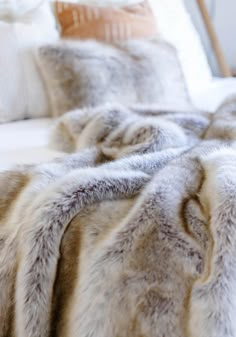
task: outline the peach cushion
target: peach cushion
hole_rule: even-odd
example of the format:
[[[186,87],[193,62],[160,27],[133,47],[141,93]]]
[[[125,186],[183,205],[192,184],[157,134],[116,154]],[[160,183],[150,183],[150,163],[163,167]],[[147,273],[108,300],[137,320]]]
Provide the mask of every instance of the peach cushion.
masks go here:
[[[154,16],[147,0],[138,4],[124,7],[98,7],[71,3],[60,1],[55,1],[55,10],[58,22],[61,27],[61,36],[65,38],[91,39],[95,39],[108,42],[119,41],[130,39],[149,38],[155,36],[157,33]]]

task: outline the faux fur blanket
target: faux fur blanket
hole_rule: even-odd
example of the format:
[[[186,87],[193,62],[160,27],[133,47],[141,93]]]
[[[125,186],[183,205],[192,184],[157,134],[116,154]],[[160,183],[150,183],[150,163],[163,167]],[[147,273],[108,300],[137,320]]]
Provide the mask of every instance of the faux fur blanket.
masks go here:
[[[156,109],[113,107],[70,112],[58,121],[52,136],[52,144],[69,151],[84,150],[56,161],[35,166],[18,167],[0,174],[0,337],[185,337],[236,337],[236,152],[234,148],[236,133],[236,104],[229,103],[212,116],[202,113],[163,112]]]

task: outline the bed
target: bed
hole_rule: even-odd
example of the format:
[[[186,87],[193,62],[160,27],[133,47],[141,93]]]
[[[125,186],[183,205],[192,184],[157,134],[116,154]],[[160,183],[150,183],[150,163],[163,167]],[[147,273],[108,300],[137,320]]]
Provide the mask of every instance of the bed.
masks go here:
[[[152,337],[236,337],[235,315],[236,311],[236,226],[236,178],[236,92],[234,79],[213,79],[199,39],[180,0],[152,1],[159,23],[159,30],[165,32],[165,39],[130,41],[112,45],[96,41],[81,41],[69,44],[59,40],[54,18],[47,1],[33,13],[32,0],[30,4],[30,15],[24,15],[27,7],[23,6],[23,18],[15,10],[10,17],[4,12],[4,22],[0,22],[0,31],[5,47],[0,54],[0,62],[5,63],[0,72],[0,189],[0,337],[109,337],[113,336]],[[43,15],[46,21],[34,18],[32,23],[31,13]],[[36,63],[29,46],[38,51]],[[184,38],[182,25],[190,25]],[[169,24],[176,15],[183,20]],[[189,53],[189,43],[194,46]],[[45,22],[51,22],[50,30]],[[64,3],[65,10],[71,7]]]

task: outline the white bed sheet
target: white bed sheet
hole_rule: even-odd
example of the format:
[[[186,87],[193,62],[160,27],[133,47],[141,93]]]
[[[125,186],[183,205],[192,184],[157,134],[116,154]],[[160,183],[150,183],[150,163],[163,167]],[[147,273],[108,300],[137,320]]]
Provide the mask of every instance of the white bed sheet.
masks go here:
[[[37,163],[50,160],[64,155],[64,153],[49,149],[48,144],[48,140],[50,129],[53,123],[53,119],[37,119],[33,120],[27,120],[9,123],[0,125],[0,170],[8,168],[17,164],[28,164]]]
[[[236,97],[236,78],[213,78],[211,82],[204,86],[204,84],[195,91],[191,96],[193,102],[196,107],[202,110],[205,110],[213,113],[227,100],[234,96]]]

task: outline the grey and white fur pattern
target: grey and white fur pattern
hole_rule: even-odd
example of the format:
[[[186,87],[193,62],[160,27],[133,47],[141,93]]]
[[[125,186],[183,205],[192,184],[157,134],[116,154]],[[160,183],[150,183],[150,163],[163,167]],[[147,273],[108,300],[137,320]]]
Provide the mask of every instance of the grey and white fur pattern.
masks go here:
[[[72,112],[58,121],[54,134],[63,147],[64,135],[67,148],[71,151],[81,146],[84,151],[45,164],[17,167],[0,175],[0,337],[109,337],[113,336],[126,337],[236,337],[236,327],[234,318],[236,313],[236,258],[235,204],[236,186],[236,149],[232,133],[218,138],[217,114],[212,118],[206,114],[190,115],[179,112],[168,112],[165,116],[157,111],[155,116],[151,113],[147,118],[130,108],[109,106],[103,111],[99,108]],[[227,110],[227,120],[230,124],[234,114]],[[219,119],[225,114],[218,110]],[[109,158],[122,159],[107,162]],[[142,151],[145,144],[147,151]]]
[[[153,106],[149,108],[147,107],[145,111],[130,107],[130,108],[119,105],[108,105],[100,107],[77,110],[73,111],[59,118],[52,132],[51,136],[50,145],[56,149],[69,152],[80,151],[93,146],[99,147],[106,156],[111,159],[115,159],[133,154],[154,152],[164,150],[170,148],[191,147],[197,144],[209,126],[209,116],[204,113],[193,114],[177,112],[169,112],[164,114],[159,111],[157,106],[155,111]]]

